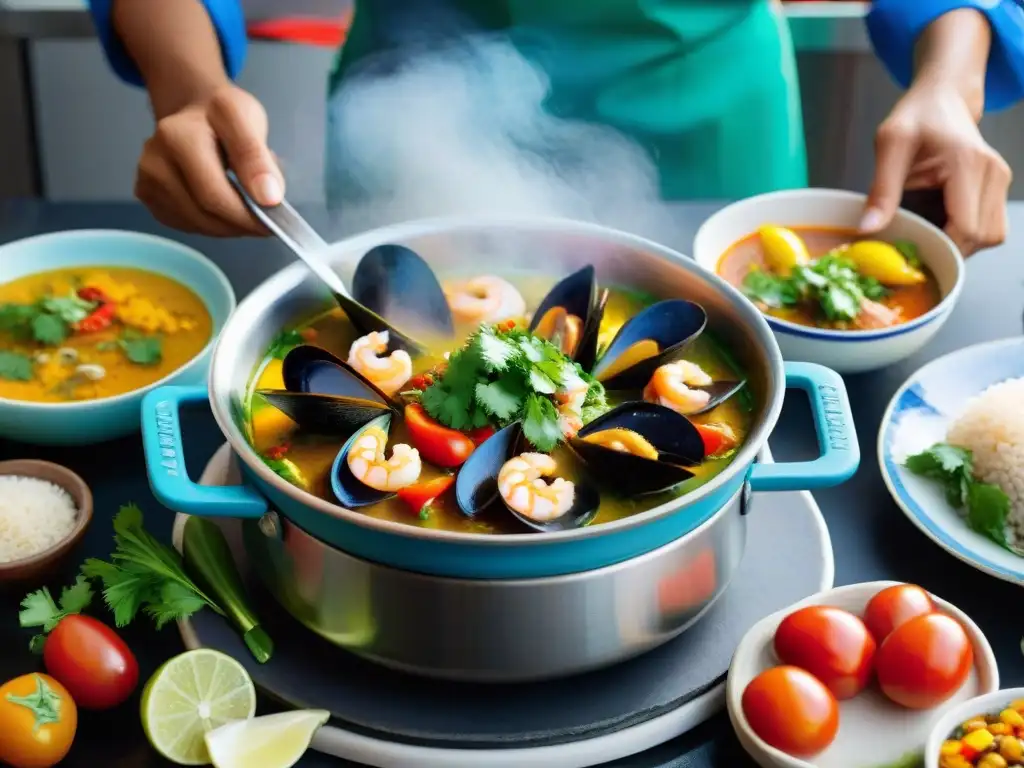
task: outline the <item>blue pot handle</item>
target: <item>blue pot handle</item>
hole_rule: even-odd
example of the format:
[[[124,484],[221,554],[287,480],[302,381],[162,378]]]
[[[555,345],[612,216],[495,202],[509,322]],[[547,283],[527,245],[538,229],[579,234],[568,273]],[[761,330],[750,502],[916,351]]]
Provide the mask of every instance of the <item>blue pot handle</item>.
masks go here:
[[[202,486],[195,483],[188,477],[184,457],[180,426],[179,411],[181,405],[208,401],[208,392],[206,386],[164,386],[149,392],[143,399],[141,409],[143,446],[151,489],[159,502],[174,511],[193,515],[250,518],[260,518],[267,510],[267,501],[256,491],[246,486]]]
[[[817,364],[785,362],[786,387],[803,389],[809,397],[821,452],[820,458],[805,462],[754,464],[750,473],[750,482],[753,491],[786,491],[807,490],[838,485],[852,477],[859,467],[860,453],[852,412],[845,384],[839,374],[828,368]]]

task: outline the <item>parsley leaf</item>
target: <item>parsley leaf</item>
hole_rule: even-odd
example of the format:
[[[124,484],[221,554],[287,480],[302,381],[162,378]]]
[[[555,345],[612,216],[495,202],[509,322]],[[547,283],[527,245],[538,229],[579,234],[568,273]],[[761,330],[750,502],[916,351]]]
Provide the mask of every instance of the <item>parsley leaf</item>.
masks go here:
[[[302,344],[304,340],[299,330],[292,329],[281,332],[273,341],[269,350],[268,355],[276,359],[283,359],[291,349]]]
[[[891,243],[903,256],[911,268],[919,268],[921,265],[919,250],[917,244],[908,240],[895,240]]]
[[[523,407],[523,391],[515,391],[513,382],[500,382],[478,383],[475,388],[475,400],[486,411],[500,420],[504,421],[512,418]]]
[[[0,379],[4,379],[16,381],[28,381],[32,379],[34,366],[33,360],[25,354],[9,351],[4,351],[0,350]]]
[[[128,360],[134,364],[148,366],[159,364],[162,359],[162,339],[158,336],[143,336],[124,334],[118,343]]]
[[[33,305],[27,305],[11,303],[0,304],[0,331],[8,332],[20,337],[26,338],[31,336],[30,324],[32,319],[38,312]]]
[[[81,613],[92,602],[93,592],[87,580],[80,575],[73,586],[66,588],[62,591],[59,603],[55,602],[47,588],[43,588],[26,596],[22,601],[19,616],[20,627],[42,627],[42,633],[33,637],[30,642],[30,649],[35,653],[41,653],[45,645],[46,635],[50,632],[67,616]]]
[[[973,474],[973,453],[968,449],[943,443],[937,443],[920,453],[907,457],[903,464],[912,473],[941,482],[948,503],[954,508],[965,512],[967,524],[971,529],[1004,547],[1008,547],[1005,528],[1010,506],[1008,495],[998,486],[977,481]]]
[[[88,558],[81,570],[86,577],[98,579],[104,584],[103,596],[114,615],[116,626],[122,627],[130,623],[141,609],[151,617],[159,628],[170,621],[187,617],[206,606],[223,615],[222,609],[196,585],[184,570],[180,554],[158,541],[143,528],[142,512],[135,504],[121,507],[114,519],[115,549],[109,562]]]
[[[796,284],[791,280],[760,269],[752,269],[747,274],[741,286],[744,293],[753,300],[773,308],[780,308],[797,304],[802,297]]]
[[[59,346],[70,334],[70,327],[61,317],[51,314],[41,313],[34,316],[30,323],[32,337],[41,344],[49,346]]]
[[[525,413],[522,426],[524,435],[529,442],[539,450],[545,452],[551,451],[561,440],[562,434],[558,419],[558,414],[553,403],[548,399],[532,393],[527,397],[525,405]]]
[[[72,291],[67,297],[48,297],[40,300],[39,305],[44,312],[59,318],[67,325],[72,325],[81,321],[97,307],[98,303],[85,300]]]

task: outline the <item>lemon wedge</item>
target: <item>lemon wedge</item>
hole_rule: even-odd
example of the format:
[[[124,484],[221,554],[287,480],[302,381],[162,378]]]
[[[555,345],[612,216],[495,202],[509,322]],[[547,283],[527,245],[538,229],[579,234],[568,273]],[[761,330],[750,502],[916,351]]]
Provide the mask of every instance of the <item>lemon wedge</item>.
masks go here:
[[[290,768],[296,764],[307,750],[315,733],[329,718],[329,712],[322,710],[301,710],[259,717],[244,721],[230,723],[207,733],[205,739],[207,749],[215,768]]]
[[[875,279],[886,286],[907,286],[925,282],[927,278],[923,272],[911,266],[901,252],[894,246],[886,242],[863,240],[851,244],[844,250],[842,255],[852,261],[861,275]]]

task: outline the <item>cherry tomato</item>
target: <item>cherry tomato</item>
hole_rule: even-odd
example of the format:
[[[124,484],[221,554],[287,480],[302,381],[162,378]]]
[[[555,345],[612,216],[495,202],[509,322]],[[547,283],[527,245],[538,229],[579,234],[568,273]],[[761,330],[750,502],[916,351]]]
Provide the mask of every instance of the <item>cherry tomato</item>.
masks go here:
[[[737,441],[735,434],[728,424],[695,424],[704,444],[705,455],[711,457],[735,448]]]
[[[883,589],[872,598],[865,609],[864,621],[877,643],[881,643],[896,628],[914,617],[934,612],[934,605],[930,596],[924,589],[914,585],[900,584]]]
[[[431,419],[419,404],[414,403],[406,406],[404,413],[406,423],[414,446],[426,461],[437,466],[449,468],[458,466],[465,462],[476,447],[473,441],[463,433],[445,426]]]
[[[742,710],[752,730],[767,744],[794,756],[810,756],[819,753],[831,744],[837,734],[839,723],[838,702],[826,687],[810,673],[793,666],[779,666],[763,672],[748,684],[742,696]]]
[[[496,430],[491,425],[468,431],[467,435],[477,447],[495,434]]]
[[[912,709],[927,709],[936,706],[956,693],[966,680],[973,665],[973,649],[967,633],[957,621],[944,614],[934,612],[910,619],[895,629],[880,646],[876,658],[876,670],[881,689],[892,701]]]
[[[0,687],[0,762],[13,768],[49,768],[60,762],[71,748],[77,728],[77,708],[70,694],[58,681],[47,675],[29,674],[13,679]]]
[[[410,507],[414,513],[420,513],[423,507],[447,491],[455,482],[455,475],[447,475],[428,481],[404,487],[397,491],[397,496]]]
[[[808,606],[789,615],[779,624],[774,637],[775,653],[783,663],[802,668],[816,677],[840,700],[851,698],[865,688],[869,681],[876,650],[876,643],[860,618],[846,611],[828,606]]]
[[[123,703],[134,691],[138,683],[139,671],[136,659],[124,641],[108,626],[88,616],[71,615],[63,618],[49,634],[44,645],[43,658],[47,671],[67,688],[78,705],[84,709],[108,709]]]

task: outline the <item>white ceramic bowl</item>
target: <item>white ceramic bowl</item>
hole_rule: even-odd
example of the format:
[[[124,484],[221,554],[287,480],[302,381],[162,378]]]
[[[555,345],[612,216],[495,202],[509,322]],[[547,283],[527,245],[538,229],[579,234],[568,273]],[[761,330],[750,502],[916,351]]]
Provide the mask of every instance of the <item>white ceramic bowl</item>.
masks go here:
[[[999,689],[999,676],[995,656],[984,634],[967,615],[951,604],[932,595],[937,610],[959,620],[972,641],[974,652],[974,669],[960,690],[946,702],[931,710],[908,710],[888,700],[874,683],[854,698],[840,702],[839,730],[835,740],[826,750],[811,758],[794,757],[768,745],[755,734],[742,711],[742,695],[749,682],[762,672],[780,664],[773,651],[773,636],[781,621],[797,609],[810,605],[830,605],[861,615],[870,599],[881,590],[899,582],[882,581],[851,585],[821,592],[763,619],[752,627],[740,641],[730,666],[726,687],[727,707],[731,722],[740,742],[749,755],[763,768],[861,768],[865,766],[904,765],[920,754],[936,720],[968,699]],[[935,768],[936,764],[926,764],[926,768]]]
[[[925,768],[935,768],[939,766],[940,747],[957,726],[976,715],[997,713],[1003,709],[1011,702],[1018,699],[1024,699],[1024,688],[1011,688],[988,693],[969,700],[947,710],[935,724],[925,746]]]
[[[813,328],[766,316],[786,360],[820,363],[842,373],[856,373],[885,367],[910,356],[924,346],[942,327],[959,296],[964,278],[963,258],[955,244],[940,230],[924,219],[908,211],[900,210],[891,225],[879,234],[880,240],[909,239],[919,246],[921,259],[937,278],[943,298],[935,308],[910,322],[886,329],[858,331],[839,331]],[[796,227],[820,226],[856,229],[863,212],[866,198],[863,194],[845,191],[813,188],[775,192],[749,198],[725,207],[705,221],[694,239],[693,256],[699,265],[715,274],[723,254],[737,242],[767,224]]]

